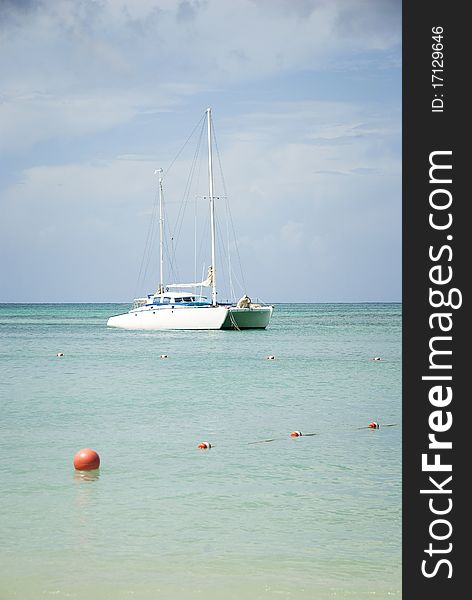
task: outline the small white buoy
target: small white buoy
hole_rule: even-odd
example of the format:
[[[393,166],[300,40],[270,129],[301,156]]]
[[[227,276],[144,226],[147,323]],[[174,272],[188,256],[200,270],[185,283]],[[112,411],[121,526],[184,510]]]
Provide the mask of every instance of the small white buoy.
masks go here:
[[[159,358],[163,359],[168,358],[168,355],[167,354],[163,354],[159,356],[161,357]]]
[[[267,356],[267,360],[275,360],[275,356],[272,355],[268,355],[270,356]]]
[[[381,357],[373,357],[372,360],[376,361],[380,361],[381,359]]]
[[[58,357],[63,357],[64,355],[64,353],[60,352],[59,352],[55,355]]]

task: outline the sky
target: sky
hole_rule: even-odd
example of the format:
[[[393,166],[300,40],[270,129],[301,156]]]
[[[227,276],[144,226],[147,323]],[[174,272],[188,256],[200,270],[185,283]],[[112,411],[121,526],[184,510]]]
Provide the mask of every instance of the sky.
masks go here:
[[[216,192],[230,205],[238,251],[248,295],[266,302],[400,302],[401,296],[401,0],[0,0],[0,302],[131,302],[133,298],[154,291],[159,279],[157,253],[151,256],[144,278],[142,266],[157,192],[155,169],[173,170],[181,179],[191,157],[178,153],[207,108],[211,106],[225,188]],[[172,197],[170,171],[165,177],[165,198]],[[194,246],[193,234],[188,234],[183,250]],[[195,257],[189,256],[191,280]]]

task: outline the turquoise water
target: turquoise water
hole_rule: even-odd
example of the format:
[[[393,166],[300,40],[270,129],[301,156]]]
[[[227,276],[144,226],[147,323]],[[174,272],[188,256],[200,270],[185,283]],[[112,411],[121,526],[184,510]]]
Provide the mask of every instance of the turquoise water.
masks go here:
[[[212,600],[284,598],[325,599],[401,598],[401,304],[321,304],[277,305],[267,331],[161,332],[129,332],[106,328],[107,317],[123,311],[124,305],[60,305],[0,305],[1,368],[0,493],[0,599],[34,600],[38,598]],[[96,449],[102,459],[99,472],[74,472],[73,455],[84,446]],[[292,430],[319,434],[293,439],[289,435]],[[380,421],[380,430],[364,428],[372,420]],[[211,450],[197,450],[200,441],[210,441]]]

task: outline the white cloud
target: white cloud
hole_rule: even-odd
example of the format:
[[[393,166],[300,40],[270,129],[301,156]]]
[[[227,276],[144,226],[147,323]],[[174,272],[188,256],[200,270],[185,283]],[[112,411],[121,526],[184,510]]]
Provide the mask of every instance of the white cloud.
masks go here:
[[[4,35],[0,44],[0,67],[3,77],[3,102],[0,106],[0,120],[6,134],[4,144],[23,147],[49,137],[57,131],[70,132],[99,130],[131,119],[146,106],[156,110],[165,110],[182,95],[237,82],[249,82],[291,70],[332,68],[337,60],[346,60],[346,49],[354,64],[358,53],[395,46],[399,40],[396,14],[383,11],[373,1],[359,0],[355,2],[267,2],[216,0],[186,2],[143,0],[137,2],[105,0],[101,2],[58,0],[53,3],[32,1],[21,14],[4,8]]]
[[[400,13],[398,3],[354,0],[109,0],[32,0],[21,3],[4,2],[0,7],[3,30],[0,42],[0,71],[3,75],[0,102],[1,152],[9,168],[4,169],[0,242],[10,260],[2,264],[11,295],[34,280],[46,296],[58,277],[71,300],[78,298],[76,283],[80,278],[84,290],[82,299],[126,299],[139,265],[155,190],[154,168],[167,166],[187,134],[186,119],[193,123],[208,102],[214,103],[216,129],[227,188],[249,282],[268,290],[266,296],[277,301],[279,272],[299,272],[301,282],[310,270],[328,292],[356,274],[360,290],[376,267],[365,248],[376,245],[379,256],[398,256],[400,200],[400,110],[395,99],[375,103],[362,88],[366,77],[372,86],[391,79],[390,67],[399,67]],[[191,157],[180,156],[174,167],[184,185]],[[308,300],[315,292],[306,286],[293,288],[294,299]],[[355,90],[342,79],[357,69],[362,73]],[[340,84],[355,91],[353,98],[339,93]],[[268,84],[275,81],[287,83],[283,89]],[[329,87],[321,89],[316,73]]]

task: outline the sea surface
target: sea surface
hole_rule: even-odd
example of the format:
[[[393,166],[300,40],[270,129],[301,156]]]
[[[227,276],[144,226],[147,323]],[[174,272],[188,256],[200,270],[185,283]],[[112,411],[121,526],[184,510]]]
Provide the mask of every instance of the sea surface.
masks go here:
[[[401,304],[277,304],[267,331],[132,332],[106,328],[107,317],[127,310],[129,306],[106,304],[0,304],[0,600],[19,599],[141,600],[378,599],[401,598]],[[102,459],[99,471],[79,472],[73,468],[74,453],[85,447],[96,449]],[[196,448],[203,440],[213,444],[209,451]],[[370,421],[380,422],[380,429],[368,429]],[[294,430],[317,435],[289,436]]]

